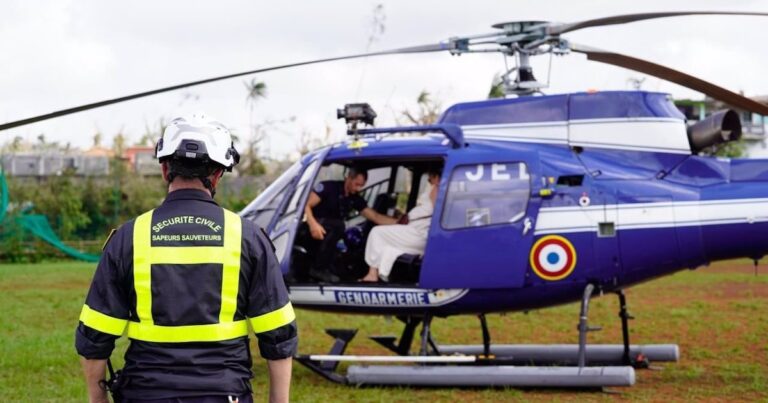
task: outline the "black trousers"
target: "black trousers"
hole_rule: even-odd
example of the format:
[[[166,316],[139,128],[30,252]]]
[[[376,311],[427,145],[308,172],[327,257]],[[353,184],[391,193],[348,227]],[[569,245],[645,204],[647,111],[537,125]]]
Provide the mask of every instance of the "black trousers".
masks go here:
[[[334,273],[334,260],[337,248],[338,241],[343,237],[345,230],[345,226],[344,221],[340,219],[318,218],[317,221],[325,229],[326,233],[322,240],[317,240],[312,238],[307,223],[302,224],[302,228],[308,249],[309,255],[314,257],[311,264],[314,269],[327,272]]]
[[[196,396],[194,397],[184,397],[161,399],[154,399],[150,400],[140,399],[123,399],[121,403],[228,403],[229,401],[228,396]],[[253,403],[253,398],[251,394],[247,394],[238,397],[238,403]]]

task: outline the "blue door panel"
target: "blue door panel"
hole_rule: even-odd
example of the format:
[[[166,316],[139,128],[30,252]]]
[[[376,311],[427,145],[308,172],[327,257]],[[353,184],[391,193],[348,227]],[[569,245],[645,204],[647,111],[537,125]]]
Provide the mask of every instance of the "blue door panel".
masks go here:
[[[528,253],[532,244],[535,220],[541,201],[537,194],[541,186],[540,167],[537,153],[514,152],[494,153],[469,153],[459,150],[449,154],[441,181],[420,276],[420,286],[428,288],[487,288],[520,287],[524,285],[528,261]],[[506,201],[501,190],[504,186],[510,186],[510,192],[518,194]],[[527,181],[524,196],[521,203],[519,184],[524,182],[523,177]],[[496,202],[489,199],[499,196],[503,197]],[[528,200],[524,205],[525,195]]]

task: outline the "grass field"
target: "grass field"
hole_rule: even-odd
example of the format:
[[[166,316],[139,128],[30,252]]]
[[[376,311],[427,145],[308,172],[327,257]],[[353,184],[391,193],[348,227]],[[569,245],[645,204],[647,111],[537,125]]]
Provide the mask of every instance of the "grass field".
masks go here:
[[[298,365],[294,366],[293,401],[387,401],[597,401],[612,400],[663,401],[768,401],[768,268],[756,276],[750,263],[744,262],[725,262],[695,271],[687,271],[628,290],[630,310],[637,319],[631,323],[633,343],[679,343],[682,362],[664,365],[661,371],[637,371],[637,384],[630,388],[615,388],[619,395],[591,391],[492,389],[358,388],[333,385]],[[64,262],[30,265],[0,265],[0,402],[31,401],[84,402],[85,393],[77,357],[73,345],[75,325],[94,267],[90,264]],[[494,343],[575,343],[578,305],[568,305],[524,314],[489,315],[489,323]],[[298,311],[302,353],[325,353],[332,342],[322,329],[356,327],[360,330],[348,353],[387,354],[384,350],[365,337],[376,334],[399,334],[400,327],[396,321],[384,318],[343,315]],[[589,334],[591,343],[620,343],[617,297],[608,295],[592,301],[590,324],[602,324],[604,331]],[[477,319],[473,317],[456,317],[434,322],[435,337],[441,343],[479,343],[481,339]],[[256,401],[265,401],[266,374],[264,362],[258,359],[254,364]],[[119,343],[116,362],[121,363],[126,341]]]

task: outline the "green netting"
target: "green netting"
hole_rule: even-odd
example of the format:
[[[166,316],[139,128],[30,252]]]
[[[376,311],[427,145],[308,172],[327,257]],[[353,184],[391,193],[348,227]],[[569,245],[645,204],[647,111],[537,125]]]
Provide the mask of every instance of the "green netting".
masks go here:
[[[1,169],[0,172],[0,191],[2,194],[0,200],[0,224],[5,218],[8,207],[9,201],[9,197],[8,188],[4,173]]]
[[[82,252],[63,243],[56,234],[51,227],[46,216],[33,214],[21,214],[15,218],[19,226],[34,236],[41,239],[62,252],[76,259],[92,262],[97,262],[101,256]],[[9,202],[8,188],[4,173],[0,170],[0,190],[2,194],[0,197],[0,223],[4,222]]]
[[[66,245],[60,240],[51,227],[46,216],[42,215],[22,215],[16,219],[22,227],[37,237],[45,241],[54,247],[60,250],[66,254],[77,259],[92,262],[98,262],[100,256],[82,252]]]

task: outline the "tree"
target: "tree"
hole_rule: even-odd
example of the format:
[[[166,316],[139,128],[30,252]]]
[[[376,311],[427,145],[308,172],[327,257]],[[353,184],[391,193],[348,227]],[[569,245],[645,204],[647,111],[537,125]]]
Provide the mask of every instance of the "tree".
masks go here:
[[[96,132],[93,137],[92,139],[93,141],[93,146],[94,148],[102,146],[101,145],[103,135],[99,132]]]
[[[254,111],[256,103],[267,96],[267,87],[265,83],[254,78],[249,82],[244,82],[247,91],[246,102],[248,103],[250,111],[249,117],[250,125],[250,135],[245,141],[245,148],[241,150],[241,161],[236,167],[237,172],[241,175],[252,176],[261,176],[266,172],[266,168],[259,155],[260,144],[263,140],[265,136],[264,129],[270,123],[254,124]]]
[[[377,4],[374,8],[371,18],[370,23],[370,31],[366,48],[366,53],[369,51],[373,43],[377,41],[380,37],[385,32],[386,28],[386,16],[383,4]]]
[[[251,135],[255,137],[260,128],[254,123],[254,111],[256,103],[267,96],[267,87],[265,83],[261,81],[257,81],[255,77],[249,82],[244,82],[244,84],[248,93],[246,97],[246,102],[249,106],[250,112],[249,116]]]
[[[125,135],[121,132],[116,135],[113,139],[113,147],[114,155],[117,156],[122,156],[125,150],[126,139]]]
[[[646,77],[631,77],[626,80],[631,89],[638,91],[642,90],[642,87],[646,79]]]
[[[491,87],[488,94],[488,98],[491,99],[504,98],[506,95],[504,91],[504,84],[502,79],[500,75],[496,74],[493,79]]]
[[[20,136],[15,136],[10,145],[9,150],[11,152],[17,152],[21,151],[24,146],[24,142],[22,137]]]
[[[249,103],[252,113],[256,102],[262,98],[266,98],[267,92],[267,87],[265,83],[257,80],[258,79],[254,78],[249,82],[243,82],[248,92],[246,98],[246,102]]]
[[[48,142],[44,133],[40,133],[37,137],[38,142],[32,146],[33,151],[34,150],[46,152],[44,151],[62,151],[62,148],[59,142],[53,141],[55,142]]]
[[[259,145],[263,139],[264,136],[259,127],[255,127],[252,134],[245,143],[245,148],[241,150],[241,159],[239,164],[235,168],[239,175],[248,176],[261,176],[266,172],[266,168],[263,162],[259,156]]]
[[[746,153],[746,147],[743,141],[732,141],[730,142],[722,143],[708,148],[704,150],[699,154],[703,155],[714,156],[728,158],[737,158],[744,157]]]
[[[377,42],[386,30],[386,16],[383,4],[375,5],[370,19],[369,34],[365,50],[364,52],[368,54],[374,42]],[[367,63],[367,56],[363,62],[355,94],[355,99],[358,99],[365,79]]]
[[[327,124],[325,128],[325,133],[323,137],[316,136],[310,131],[306,129],[302,129],[297,147],[297,151],[300,155],[304,155],[310,151],[332,143],[333,141],[333,129]]]
[[[147,123],[145,123],[145,132],[139,140],[135,145],[144,146],[154,146],[155,144],[161,136],[167,126],[168,122],[164,117],[160,117],[156,123],[155,126],[151,126]]]
[[[408,123],[415,125],[427,125],[435,123],[438,119],[442,111],[441,102],[433,100],[429,92],[423,89],[417,97],[417,110],[413,111],[406,108],[400,114],[406,119]]]

